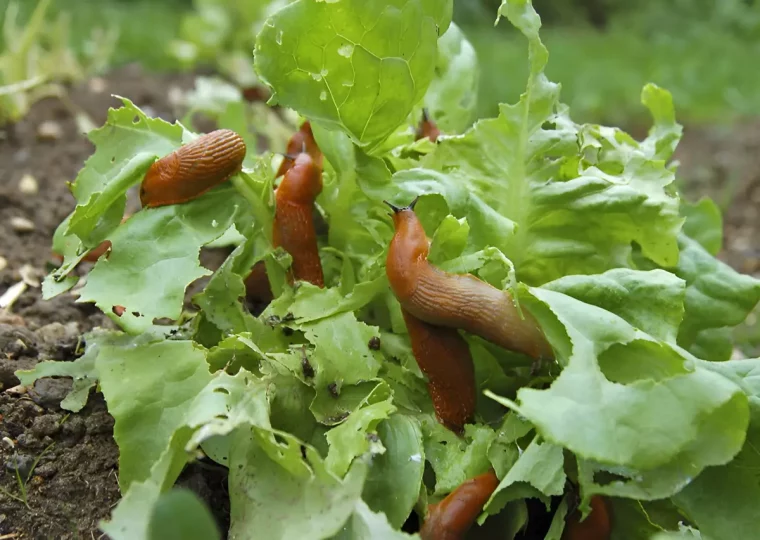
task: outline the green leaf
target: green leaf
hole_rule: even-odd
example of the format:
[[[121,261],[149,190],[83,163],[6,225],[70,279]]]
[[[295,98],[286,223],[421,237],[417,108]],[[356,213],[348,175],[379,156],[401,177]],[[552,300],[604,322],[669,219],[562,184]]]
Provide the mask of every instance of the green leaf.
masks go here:
[[[219,530],[209,509],[191,490],[179,488],[164,494],[158,499],[151,516],[148,536],[149,540],[212,540],[221,538]]]
[[[275,100],[283,106],[292,108],[316,124],[322,124],[331,129],[340,128],[358,144],[371,147],[380,143],[401,124],[424,95],[433,77],[437,52],[437,38],[449,28],[452,11],[452,0],[391,0],[384,2],[367,3],[360,0],[343,0],[339,3],[298,0],[277,12],[267,20],[257,39],[254,53],[256,70],[263,82],[272,88]]]
[[[350,414],[344,422],[330,430],[326,436],[330,449],[325,462],[327,469],[337,476],[341,477],[345,474],[354,458],[360,456],[369,451],[373,454],[385,453],[385,449],[376,433],[376,427],[383,420],[387,419],[396,409],[392,403],[392,399],[389,397],[383,401],[371,402],[361,407]]]
[[[145,330],[158,318],[178,319],[182,310],[185,290],[188,284],[211,273],[199,264],[199,253],[202,246],[221,236],[233,223],[239,214],[247,209],[247,203],[229,187],[223,187],[185,204],[145,209],[135,214],[111,235],[112,251],[107,259],[100,259],[90,273],[86,284],[81,291],[79,302],[93,302],[106,313],[110,313],[114,305],[124,306],[127,311],[120,317],[113,318],[126,330],[135,334]]]
[[[364,488],[362,497],[372,511],[385,514],[389,523],[396,529],[400,529],[413,509],[418,497],[424,471],[425,455],[419,423],[411,417],[401,414],[394,414],[378,425],[377,431],[379,438],[386,450],[383,454],[373,456],[372,463]]]
[[[542,288],[562,293],[615,314],[633,326],[660,340],[675,344],[677,334],[684,312],[685,282],[671,273],[660,270],[645,272],[622,269],[614,269],[600,275],[588,276],[567,276],[546,284]]]
[[[732,461],[724,466],[707,468],[679,493],[672,498],[675,503],[688,517],[690,521],[708,538],[716,540],[749,540],[756,537],[760,526],[760,518],[750,502],[758,500],[760,493],[760,455],[759,451],[760,439],[756,431],[750,437],[741,453]]]
[[[391,525],[383,514],[373,512],[363,500],[358,500],[354,512],[344,526],[341,532],[332,539],[337,540],[407,540],[420,537],[417,534],[411,535],[398,531],[399,527],[395,527]]]
[[[500,10],[525,35],[529,42],[530,70],[527,87],[516,105],[500,105],[499,118],[480,120],[462,136],[442,139],[435,150],[421,162],[424,168],[396,173],[406,199],[411,193],[441,193],[455,217],[467,217],[472,229],[474,249],[495,245],[515,264],[520,280],[536,285],[570,274],[591,274],[617,267],[631,267],[631,242],[639,244],[646,256],[666,267],[678,262],[677,236],[683,220],[678,214],[678,199],[669,193],[675,174],[665,166],[666,152],[651,148],[656,142],[639,143],[621,130],[571,121],[567,108],[559,103],[559,85],[549,81],[543,72],[548,54],[538,35],[540,20],[529,2],[504,1]],[[652,110],[656,127],[670,125],[665,92],[646,87],[642,97]],[[443,179],[437,171],[446,171],[450,179]],[[417,183],[403,186],[413,175]],[[490,226],[480,225],[487,218],[494,223]]]
[[[424,103],[432,118],[444,133],[459,133],[471,125],[477,102],[479,75],[479,66],[475,50],[458,26],[453,22],[438,41],[438,57],[435,71],[436,75],[431,82],[424,99]]]
[[[377,351],[371,350],[368,345],[371,338],[377,335],[377,329],[358,321],[353,313],[348,312],[301,326],[306,338],[314,345],[314,352],[311,361],[315,371],[314,384],[318,394],[329,394],[328,386],[334,385],[339,394],[343,385],[351,385],[372,379],[377,375],[381,364],[382,355]]]
[[[541,442],[535,438],[522,453],[506,475],[501,480],[498,486],[484,507],[485,515],[481,515],[480,523],[485,519],[486,515],[494,515],[500,512],[508,502],[524,498],[540,498],[549,510],[550,504],[550,497],[561,495],[564,491],[566,477],[563,469],[564,461],[562,448],[546,442]]]
[[[465,426],[464,437],[459,437],[449,430],[443,427],[434,417],[422,417],[422,429],[424,436],[425,456],[430,463],[436,475],[434,495],[441,495],[449,493],[466,480],[484,473],[489,469],[488,449],[495,436],[493,430],[486,426],[477,424],[469,424]]]
[[[633,361],[640,355],[643,360],[656,353],[671,361],[674,349],[663,345],[641,348],[640,340],[652,342],[651,338],[611,313],[556,292],[532,288],[529,293],[553,313],[542,312],[526,295],[524,299],[544,328],[553,327],[557,321],[564,326],[566,337],[559,333],[549,335],[561,363],[566,365],[559,376],[546,391],[522,387],[518,393],[519,406],[502,399],[505,405],[512,406],[535,425],[538,433],[548,441],[567,448],[582,458],[644,471],[667,465],[684,452],[689,456],[692,475],[705,466],[725,464],[741,449],[749,419],[747,399],[735,384],[696,365],[693,359],[683,357],[681,363],[686,372],[663,376],[643,362],[638,377],[624,385],[608,381],[599,367],[598,356],[614,345],[619,351],[634,345]],[[663,410],[672,412],[663,416]]]
[[[31,386],[36,380],[47,377],[71,377],[73,381],[72,389],[60,403],[61,408],[77,413],[85,406],[89,396],[90,389],[96,385],[98,374],[95,363],[99,348],[90,344],[90,333],[87,337],[88,343],[84,355],[72,362],[46,361],[38,363],[30,370],[21,370],[14,372],[22,385]]]
[[[361,460],[356,460],[343,480],[338,479],[328,471],[316,450],[284,432],[271,433],[261,429],[237,429],[231,442],[230,468],[231,520],[229,536],[243,540],[265,538],[273,540],[299,538],[327,539],[339,532],[359,501],[368,466]]]
[[[120,207],[123,212],[124,194],[131,184],[141,180],[141,176],[153,160],[168,154],[180,146],[188,134],[180,124],[170,124],[161,119],[149,117],[128,99],[119,98],[124,105],[117,109],[109,109],[106,123],[102,127],[90,132],[87,136],[96,148],[95,153],[88,159],[71,187],[78,204],[73,216],[67,225],[67,234],[75,234],[84,241],[87,247],[93,247],[103,239],[95,233],[100,216],[121,198]],[[118,224],[122,217],[121,213],[103,226],[107,229],[112,228]]]
[[[152,511],[160,496],[173,485],[183,468],[192,458],[199,445],[206,442],[223,440],[225,444],[217,446],[222,452],[212,457],[220,463],[229,464],[229,435],[241,426],[259,426],[261,430],[269,427],[265,385],[251,374],[241,370],[234,378],[221,371],[194,395],[194,399],[187,401],[179,412],[184,415],[180,421],[171,422],[177,412],[164,411],[165,419],[174,424],[167,429],[162,425],[156,430],[154,423],[120,426],[133,440],[151,441],[151,436],[157,435],[159,440],[168,431],[170,436],[160,454],[149,466],[146,479],[132,481],[127,488],[124,484],[124,478],[120,474],[120,482],[124,496],[114,511],[110,521],[101,524],[101,528],[115,540],[128,540],[147,537]],[[186,372],[169,372],[168,376],[174,379],[174,384],[164,385],[168,397],[179,393],[181,376],[194,376]],[[122,457],[126,453],[140,454],[142,448],[121,444]],[[140,417],[139,408],[147,415],[150,410],[148,406],[137,404],[135,416]],[[105,395],[110,405],[114,400],[107,397],[110,393]]]
[[[682,235],[679,241],[681,252],[679,263],[674,273],[687,282],[684,320],[679,333],[679,345],[688,349],[697,344],[702,332],[739,325],[760,301],[760,281],[750,276],[740,274],[724,263],[713,257],[696,241]],[[719,344],[707,350],[709,360],[726,360],[730,355],[717,353],[723,348]]]
[[[681,206],[681,212],[686,218],[683,228],[683,233],[690,238],[696,241],[711,255],[715,256],[722,250],[723,232],[723,223],[721,213],[719,208],[709,197],[704,197],[694,204],[683,203]]]

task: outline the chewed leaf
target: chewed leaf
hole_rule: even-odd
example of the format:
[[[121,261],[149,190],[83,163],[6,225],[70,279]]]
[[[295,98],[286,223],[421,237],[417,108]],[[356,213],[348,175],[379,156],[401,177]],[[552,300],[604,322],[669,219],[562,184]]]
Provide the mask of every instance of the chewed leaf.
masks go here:
[[[564,491],[566,477],[563,469],[564,463],[562,448],[546,442],[541,442],[534,438],[530,445],[525,449],[506,475],[501,481],[484,508],[485,512],[489,514],[498,514],[510,500],[533,497],[541,499],[549,507],[550,497],[561,495]]]
[[[167,317],[176,320],[181,312],[186,286],[197,279],[211,273],[200,265],[198,257],[202,246],[221,236],[247,208],[246,201],[229,187],[222,187],[186,204],[166,206],[143,210],[134,215],[111,235],[112,249],[109,257],[98,261],[88,277],[87,283],[81,292],[79,302],[93,302],[105,312],[109,314],[114,306],[123,306],[127,311],[116,321],[127,331],[137,333],[151,326],[155,318]]]
[[[724,464],[734,457],[743,443],[749,419],[747,399],[737,386],[725,378],[695,365],[692,358],[668,346],[658,345],[652,338],[611,313],[563,294],[543,289],[530,289],[530,295],[549,310],[544,312],[538,304],[532,311],[546,327],[560,322],[564,327],[568,338],[555,337],[559,360],[567,365],[547,390],[523,388],[518,392],[519,411],[536,426],[536,430],[547,440],[571,450],[580,457],[609,465],[645,471],[666,466],[681,454],[688,453],[692,474],[707,466]],[[612,359],[626,363],[627,373],[618,373],[619,382],[613,382],[602,372],[607,350],[616,352]],[[533,302],[526,296],[525,300],[533,307]]]
[[[229,537],[245,539],[264,538],[275,540],[298,538],[329,538],[338,533],[353,511],[360,497],[368,466],[362,460],[356,460],[344,479],[340,480],[330,473],[318,453],[289,434],[280,432],[275,435],[260,429],[242,430],[235,432],[231,443],[230,468],[231,518]]]
[[[378,435],[385,449],[383,454],[375,456],[364,487],[362,498],[373,511],[384,513],[391,525],[396,528],[400,528],[406,520],[418,498],[424,470],[425,458],[421,432],[418,422],[411,417],[401,414],[395,414],[378,425]]]
[[[272,87],[277,102],[293,109],[314,122],[343,130],[360,145],[374,146],[380,143],[401,124],[424,95],[434,73],[438,37],[446,31],[450,23],[452,11],[452,0],[396,0],[368,3],[362,0],[343,0],[339,2],[317,2],[310,0],[299,0],[278,11],[268,20],[258,36],[254,53],[256,69],[262,80]]]
[[[435,77],[432,81],[424,98],[424,102],[433,120],[443,132],[455,134],[470,126],[477,103],[477,94],[479,79],[479,69],[477,57],[474,48],[457,25],[452,23],[438,41],[438,59]]]

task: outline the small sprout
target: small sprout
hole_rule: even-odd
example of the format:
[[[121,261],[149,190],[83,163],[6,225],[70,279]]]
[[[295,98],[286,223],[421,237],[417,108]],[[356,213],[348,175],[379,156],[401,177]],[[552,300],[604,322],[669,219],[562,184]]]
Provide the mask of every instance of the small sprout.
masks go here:
[[[374,336],[369,340],[368,345],[369,349],[376,351],[380,349],[381,345],[380,337]]]

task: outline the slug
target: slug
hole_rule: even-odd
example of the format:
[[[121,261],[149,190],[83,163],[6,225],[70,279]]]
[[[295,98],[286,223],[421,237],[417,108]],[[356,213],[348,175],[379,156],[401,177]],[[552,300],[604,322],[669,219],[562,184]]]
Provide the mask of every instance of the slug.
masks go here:
[[[596,495],[591,497],[590,503],[591,507],[591,511],[584,521],[580,521],[580,514],[577,510],[570,515],[567,519],[566,525],[560,540],[609,540],[611,533],[611,522],[610,511],[604,497]]]
[[[278,225],[275,218],[274,247],[278,247],[278,228],[285,236],[289,236],[285,219],[297,219],[293,226],[303,227],[309,236],[303,239],[305,243],[312,243],[309,238],[313,237],[313,247],[309,246],[307,251],[298,251],[298,257],[303,261],[304,257],[311,261],[308,265],[311,269],[305,274],[299,277],[294,254],[283,245],[294,258],[291,278],[309,281],[321,287],[323,283],[321,264],[316,254],[316,234],[318,228],[324,230],[326,225],[314,206],[314,200],[308,201],[310,218],[306,219],[302,212],[291,212],[296,207],[290,204],[294,192],[292,179],[287,181],[287,176],[281,181],[280,186],[288,182],[292,185],[283,192],[283,209],[285,213],[281,218]],[[323,155],[316,142],[309,122],[305,121],[298,130],[290,139],[287,146],[287,152],[275,176],[276,178],[285,175],[294,168],[299,156],[304,153],[311,158],[312,165],[308,166],[311,170],[308,174],[312,176],[310,182],[317,186],[317,180],[313,179],[318,176],[318,189],[314,195],[314,199],[322,190],[321,178]],[[253,302],[269,303],[274,297],[267,277],[264,262],[258,262],[244,281],[246,289],[246,297]],[[302,203],[296,204],[301,210],[305,208]],[[295,233],[292,237],[297,237],[299,233]],[[279,198],[277,206],[281,206]],[[276,193],[280,191],[277,187]],[[289,193],[286,197],[285,192]]]
[[[182,203],[196,198],[222,183],[241,170],[246,151],[246,145],[241,136],[231,130],[221,129],[201,136],[152,164],[142,182],[140,190],[140,199],[143,207],[154,207]]]
[[[315,200],[322,189],[321,169],[309,153],[300,153],[296,158],[294,164],[286,173],[275,193],[276,202],[273,229],[273,246],[282,247],[292,256],[291,281],[296,280],[307,281],[320,287],[324,286],[323,273],[317,245],[317,238],[312,214]]]
[[[416,200],[404,208],[398,208],[385,201],[392,208],[395,233],[389,247],[386,263],[386,271],[392,291],[404,309],[419,319],[429,324],[464,330],[504,348],[526,354],[535,359],[553,358],[553,352],[535,320],[527,312],[521,317],[509,293],[498,289],[470,274],[453,274],[442,271],[428,263],[429,244],[424,230],[414,211]]]
[[[437,125],[429,116],[427,109],[423,107],[422,118],[416,132],[416,141],[425,137],[429,138],[432,142],[436,142],[441,134],[440,130]]]
[[[410,337],[413,353],[421,370],[428,377],[428,390],[439,422],[456,433],[461,434],[465,424],[473,422],[476,405],[476,388],[474,366],[468,345],[455,329],[431,325],[418,319],[403,308],[402,312]]]
[[[421,540],[462,540],[481,512],[483,507],[498,486],[499,481],[494,471],[490,471],[464,482],[448,495],[439,503],[429,506],[428,514],[420,531]]]
[[[277,178],[285,174],[295,163],[295,157],[304,152],[309,154],[312,158],[316,166],[321,170],[323,163],[323,155],[314,138],[310,123],[306,120],[301,126],[298,131],[293,134],[287,145],[287,149],[282,162],[275,176]]]

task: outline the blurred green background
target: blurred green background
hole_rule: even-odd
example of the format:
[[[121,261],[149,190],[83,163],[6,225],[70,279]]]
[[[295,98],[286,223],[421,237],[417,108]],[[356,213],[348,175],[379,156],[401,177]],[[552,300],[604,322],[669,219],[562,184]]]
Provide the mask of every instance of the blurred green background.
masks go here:
[[[645,82],[657,83],[673,92],[679,120],[686,123],[728,123],[739,117],[757,114],[760,110],[760,0],[534,0],[534,4],[544,23],[542,36],[550,51],[549,77],[563,84],[563,97],[577,119],[627,125],[648,124],[638,95]],[[53,0],[48,14],[66,13],[70,16],[74,48],[87,48],[86,37],[94,27],[117,26],[120,33],[112,64],[140,61],[147,69],[174,70],[181,67],[170,51],[172,41],[181,35],[182,25],[211,32],[223,22],[215,21],[213,7],[235,11],[256,10],[256,2],[231,0]],[[495,114],[497,102],[516,99],[524,85],[526,64],[525,43],[506,22],[493,27],[499,0],[456,0],[455,19],[475,46],[481,63],[480,116]],[[38,0],[20,0],[20,21],[29,16]],[[246,46],[245,36],[253,33],[238,27],[235,46]],[[205,9],[204,20],[187,20],[189,12]],[[9,0],[0,0],[0,18],[4,13]],[[235,23],[245,24],[245,15],[237,14]]]

